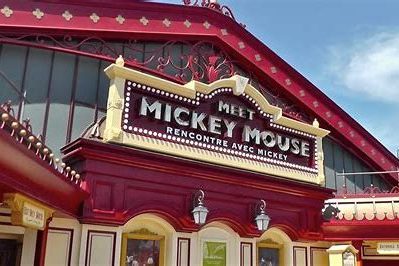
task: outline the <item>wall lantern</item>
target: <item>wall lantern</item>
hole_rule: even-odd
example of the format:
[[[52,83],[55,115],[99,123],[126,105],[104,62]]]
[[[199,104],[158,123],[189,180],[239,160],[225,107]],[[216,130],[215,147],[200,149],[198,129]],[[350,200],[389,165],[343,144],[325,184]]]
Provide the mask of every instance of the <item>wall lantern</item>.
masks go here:
[[[194,210],[193,208],[192,213],[194,220],[195,224],[200,225],[202,225],[206,223],[206,221],[207,215],[209,211],[208,210],[204,205],[204,202],[203,202],[205,194],[204,194],[203,190],[198,190],[195,195],[194,198]]]
[[[270,220],[271,220],[269,216],[265,213],[266,203],[264,200],[261,200],[258,206],[259,206],[259,210],[258,214],[255,219],[257,227],[259,231],[266,231],[268,227]]]

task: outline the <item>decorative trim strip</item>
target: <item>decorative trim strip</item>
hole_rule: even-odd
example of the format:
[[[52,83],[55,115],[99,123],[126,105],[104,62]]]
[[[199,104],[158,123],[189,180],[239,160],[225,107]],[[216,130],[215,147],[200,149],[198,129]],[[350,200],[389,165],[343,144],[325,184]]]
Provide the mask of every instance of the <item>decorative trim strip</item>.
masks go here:
[[[115,257],[116,239],[116,232],[106,231],[88,230],[87,233],[86,253],[85,256],[85,265],[87,266],[91,266],[91,259],[90,255],[92,251],[92,245],[91,247],[92,241],[94,236],[104,236],[109,235],[109,237],[113,238],[113,247],[111,253],[112,251],[112,264],[110,265],[114,265],[115,261]]]
[[[305,252],[305,266],[308,266],[307,251],[307,247],[299,246],[293,246],[293,265],[296,266],[297,266],[297,256],[296,251],[299,250],[304,250]],[[303,265],[302,263],[298,265]]]
[[[322,251],[326,252],[327,255],[326,249],[327,251],[327,248],[319,247],[310,247],[310,266],[321,266],[319,265],[315,265],[313,261],[314,257],[314,254],[315,250],[316,252],[318,251]]]
[[[64,234],[68,234],[69,236],[69,246],[67,255],[68,257],[67,265],[71,265],[71,262],[73,245],[74,229],[69,228],[53,227],[49,227],[49,229],[48,233],[54,232],[55,233]]]
[[[241,242],[240,245],[240,266],[252,266],[253,264],[253,244],[250,242]],[[249,246],[250,250],[250,264],[248,265],[245,264],[244,252],[244,248],[245,246]]]
[[[187,242],[188,246],[187,254],[187,258],[186,258],[188,263],[185,265],[190,266],[190,261],[191,243],[191,239],[189,238],[178,237],[177,242],[178,242],[177,251],[177,266],[182,266],[182,259],[181,243],[186,242]]]

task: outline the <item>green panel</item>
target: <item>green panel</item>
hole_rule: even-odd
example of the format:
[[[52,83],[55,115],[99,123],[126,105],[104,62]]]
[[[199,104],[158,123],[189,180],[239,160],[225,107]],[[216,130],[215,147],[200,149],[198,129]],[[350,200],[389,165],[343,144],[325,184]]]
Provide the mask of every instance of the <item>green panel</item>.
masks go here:
[[[203,266],[226,266],[226,252],[227,246],[226,248],[226,243],[222,242],[204,242],[203,249]]]

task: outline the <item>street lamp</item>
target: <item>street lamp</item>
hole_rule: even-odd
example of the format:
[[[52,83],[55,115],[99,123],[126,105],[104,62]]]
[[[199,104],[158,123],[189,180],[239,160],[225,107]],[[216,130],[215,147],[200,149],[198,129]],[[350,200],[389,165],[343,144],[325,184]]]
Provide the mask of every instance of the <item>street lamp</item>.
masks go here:
[[[206,223],[206,218],[209,211],[208,210],[204,205],[204,201],[203,203],[204,197],[205,195],[203,190],[198,190],[195,195],[194,198],[194,210],[193,208],[192,213],[194,220],[195,224],[200,225],[202,225]]]
[[[266,203],[263,199],[261,199],[259,205],[259,210],[258,214],[255,219],[257,227],[259,231],[266,231],[268,227],[270,220],[271,220],[269,216],[265,213]]]

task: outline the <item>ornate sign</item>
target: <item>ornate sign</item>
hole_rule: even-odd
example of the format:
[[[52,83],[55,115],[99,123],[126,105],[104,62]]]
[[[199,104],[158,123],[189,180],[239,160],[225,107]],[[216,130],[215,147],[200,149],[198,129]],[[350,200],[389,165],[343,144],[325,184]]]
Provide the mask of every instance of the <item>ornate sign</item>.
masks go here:
[[[47,219],[51,217],[54,212],[55,211],[23,195],[15,193],[15,194],[4,194],[4,200],[11,209],[11,221],[13,225],[19,225],[35,229],[43,230],[46,225]]]
[[[377,252],[378,254],[387,255],[398,255],[399,253],[399,242],[378,242],[377,245]]]
[[[343,266],[356,266],[356,255],[350,251],[347,251],[343,253]]]
[[[106,126],[104,136],[105,140],[198,160],[281,176],[319,184],[324,181],[322,162],[321,140],[329,131],[318,128],[317,121],[312,126],[283,116],[281,109],[270,105],[266,100],[255,88],[248,84],[248,79],[237,75],[230,78],[217,81],[209,85],[193,81],[184,86],[113,64],[105,71],[111,79]]]

